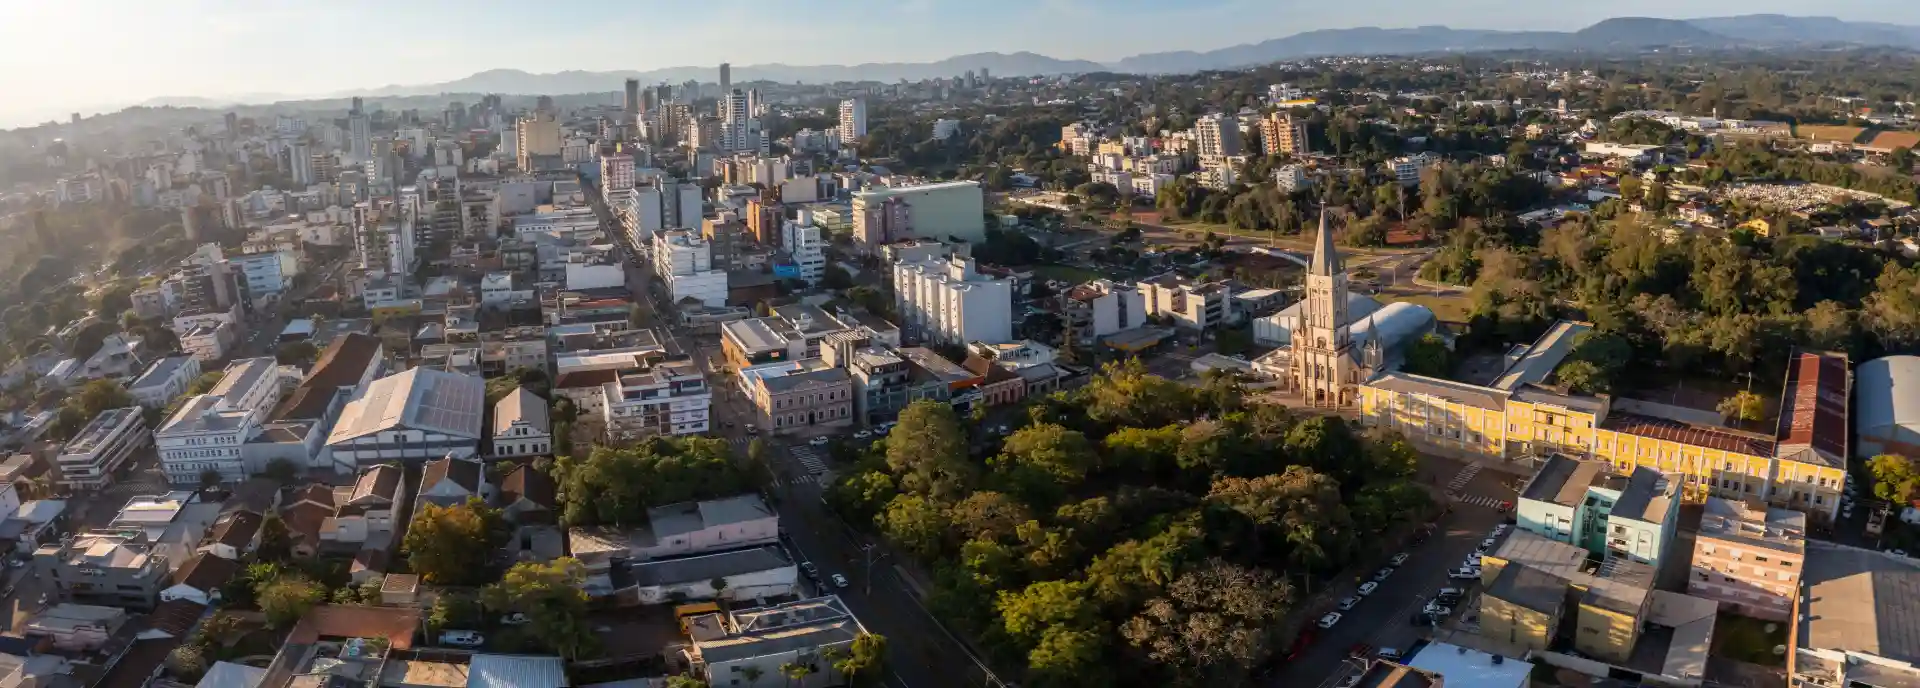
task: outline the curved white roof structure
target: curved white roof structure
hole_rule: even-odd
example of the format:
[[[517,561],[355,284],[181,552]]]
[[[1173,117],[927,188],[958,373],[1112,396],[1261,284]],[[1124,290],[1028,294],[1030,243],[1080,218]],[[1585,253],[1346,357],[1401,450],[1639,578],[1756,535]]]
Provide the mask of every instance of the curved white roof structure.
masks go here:
[[[1920,356],[1896,355],[1866,361],[1856,368],[1854,378],[1855,399],[1852,409],[1858,440],[1855,444],[1855,456],[1867,457],[1888,452],[1920,457]]]

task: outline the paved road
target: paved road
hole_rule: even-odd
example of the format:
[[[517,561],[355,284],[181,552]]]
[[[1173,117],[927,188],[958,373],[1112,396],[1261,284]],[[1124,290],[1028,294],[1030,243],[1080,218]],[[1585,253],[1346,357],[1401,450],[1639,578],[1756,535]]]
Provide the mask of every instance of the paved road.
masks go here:
[[[1270,685],[1288,688],[1319,686],[1333,682],[1355,669],[1346,659],[1354,645],[1405,650],[1426,635],[1426,629],[1411,622],[1413,615],[1442,587],[1457,587],[1476,592],[1470,581],[1451,581],[1447,574],[1464,560],[1504,517],[1496,508],[1458,501],[1451,513],[1440,519],[1438,532],[1425,543],[1406,550],[1410,557],[1371,595],[1343,616],[1331,630],[1315,630],[1318,636],[1306,650],[1279,670]],[[1513,499],[1515,491],[1503,484],[1513,476],[1489,470],[1478,472],[1463,484],[1459,494],[1468,500],[1489,503]],[[1422,465],[1445,487],[1456,479],[1464,466],[1450,461],[1432,458]],[[1340,597],[1352,594],[1360,580],[1343,583]]]

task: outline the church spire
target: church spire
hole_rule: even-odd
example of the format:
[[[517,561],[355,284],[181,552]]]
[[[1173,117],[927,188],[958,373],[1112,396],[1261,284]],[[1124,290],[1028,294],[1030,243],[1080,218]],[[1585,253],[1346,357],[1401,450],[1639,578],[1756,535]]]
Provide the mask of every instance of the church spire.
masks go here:
[[[1333,237],[1327,226],[1327,211],[1323,206],[1321,214],[1319,230],[1308,274],[1319,276],[1333,276],[1341,272],[1341,265],[1340,258],[1334,247]]]

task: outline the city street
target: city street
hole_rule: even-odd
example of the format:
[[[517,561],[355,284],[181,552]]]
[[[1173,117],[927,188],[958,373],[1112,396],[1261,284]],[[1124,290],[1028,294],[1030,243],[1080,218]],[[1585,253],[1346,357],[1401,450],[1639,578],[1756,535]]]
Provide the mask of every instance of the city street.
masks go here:
[[[1320,615],[1316,614],[1306,622],[1317,637],[1296,658],[1284,662],[1269,685],[1286,688],[1329,685],[1356,669],[1356,664],[1346,660],[1355,646],[1406,650],[1427,636],[1427,628],[1413,623],[1414,616],[1440,588],[1455,587],[1468,591],[1468,599],[1479,591],[1474,581],[1450,580],[1448,576],[1506,516],[1497,509],[1498,502],[1515,499],[1515,491],[1505,484],[1514,477],[1494,470],[1476,471],[1461,483],[1452,512],[1440,519],[1437,531],[1424,543],[1405,550],[1410,559],[1353,609],[1344,613],[1333,629],[1323,630],[1310,626]],[[1464,469],[1463,464],[1430,458],[1422,467],[1443,481],[1441,488],[1451,488]],[[1360,574],[1361,579],[1345,583],[1332,600],[1351,595],[1360,582],[1371,577],[1370,571]]]

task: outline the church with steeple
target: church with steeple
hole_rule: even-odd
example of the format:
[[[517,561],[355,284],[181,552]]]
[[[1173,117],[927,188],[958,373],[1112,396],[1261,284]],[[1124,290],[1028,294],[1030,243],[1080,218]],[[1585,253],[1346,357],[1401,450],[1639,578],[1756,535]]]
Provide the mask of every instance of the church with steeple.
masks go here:
[[[1347,407],[1356,404],[1358,386],[1374,376],[1397,367],[1403,346],[1434,329],[1434,314],[1425,307],[1406,303],[1382,304],[1371,297],[1350,293],[1348,277],[1323,210],[1311,258],[1304,277],[1304,295],[1300,302],[1255,324],[1256,341],[1283,346],[1255,363],[1257,368],[1278,374],[1288,389],[1299,395],[1305,405],[1320,407]]]

